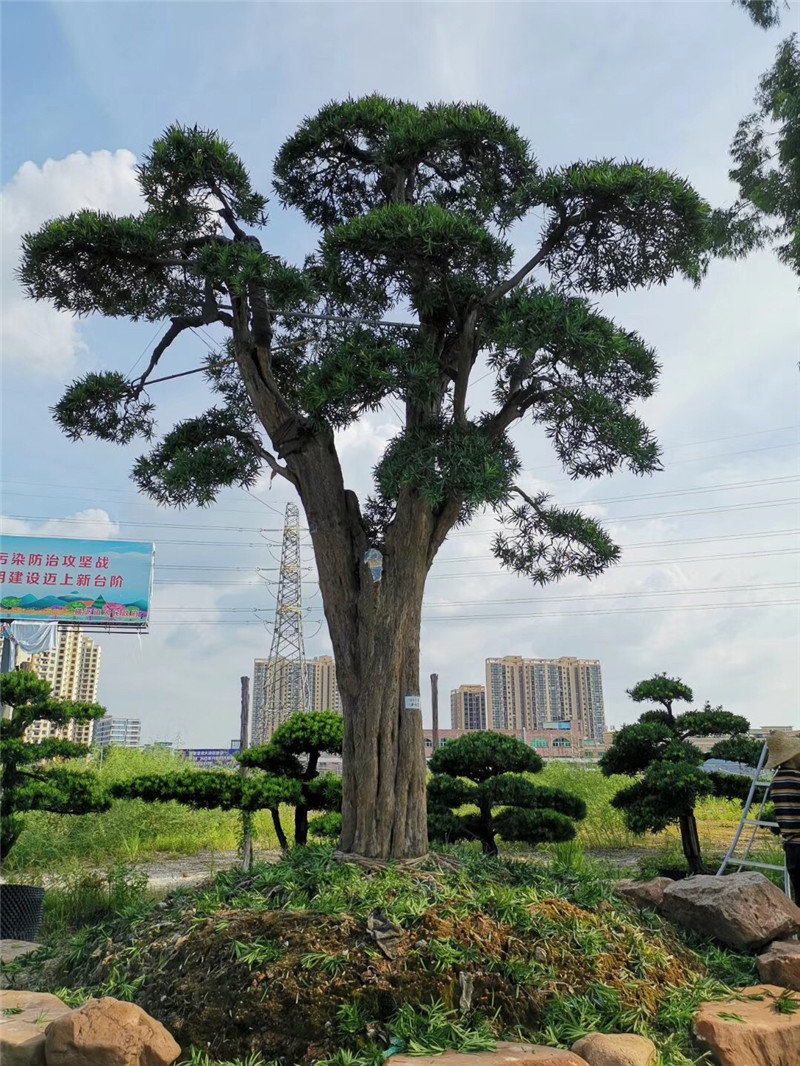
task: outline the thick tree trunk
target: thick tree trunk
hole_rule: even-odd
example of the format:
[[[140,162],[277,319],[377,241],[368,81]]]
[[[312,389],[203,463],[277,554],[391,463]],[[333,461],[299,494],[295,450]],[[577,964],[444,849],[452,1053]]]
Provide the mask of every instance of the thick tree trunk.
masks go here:
[[[700,847],[697,825],[694,813],[680,816],[679,822],[683,851],[691,874],[701,874],[707,872],[706,868],[703,862]]]
[[[425,855],[428,849],[426,801],[426,768],[420,704],[419,651],[422,581],[414,588],[407,588],[405,596],[398,588],[375,589],[379,603],[371,605],[359,628],[358,687],[342,686],[344,717],[342,835],[340,845],[341,851],[381,859],[407,859]]]
[[[419,647],[422,599],[426,575],[437,551],[458,516],[460,499],[450,499],[436,516],[413,489],[403,489],[381,547],[384,558],[382,581],[374,583],[363,556],[370,545],[355,494],[346,490],[332,432],[296,418],[278,392],[269,365],[269,342],[266,327],[255,343],[244,302],[232,296],[239,367],[255,409],[302,500],[313,544],[325,615],[331,637],[344,716],[342,833],[340,851],[378,859],[409,859],[425,855],[428,848],[426,798],[427,772],[419,697]]]

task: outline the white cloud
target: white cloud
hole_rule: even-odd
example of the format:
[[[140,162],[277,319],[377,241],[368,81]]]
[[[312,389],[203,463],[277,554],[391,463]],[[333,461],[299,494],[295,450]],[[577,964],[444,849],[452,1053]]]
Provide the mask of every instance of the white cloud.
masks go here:
[[[135,173],[136,158],[129,150],[76,152],[61,160],[48,159],[41,167],[30,161],[24,163],[2,190],[2,281],[3,315],[0,339],[5,366],[21,365],[42,375],[60,377],[72,370],[77,360],[86,350],[75,318],[44,303],[36,303],[26,299],[15,276],[19,261],[22,236],[55,217],[84,209],[126,214],[141,210],[142,203]]]
[[[112,520],[105,510],[97,508],[88,508],[62,519],[51,519],[40,522],[4,517],[0,518],[0,528],[5,535],[21,536],[26,535],[104,540],[119,536],[120,528],[118,523]]]

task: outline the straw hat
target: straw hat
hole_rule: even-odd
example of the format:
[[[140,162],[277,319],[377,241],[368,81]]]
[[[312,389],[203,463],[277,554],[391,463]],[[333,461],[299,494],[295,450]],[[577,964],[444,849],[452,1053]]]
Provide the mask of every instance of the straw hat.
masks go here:
[[[800,755],[800,735],[783,732],[773,732],[767,735],[768,758],[765,765],[766,769],[771,769],[795,757]]]

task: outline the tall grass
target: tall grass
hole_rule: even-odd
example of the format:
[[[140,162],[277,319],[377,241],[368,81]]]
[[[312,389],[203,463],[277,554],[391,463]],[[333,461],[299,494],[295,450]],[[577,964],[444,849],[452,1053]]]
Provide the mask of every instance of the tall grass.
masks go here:
[[[577,839],[585,848],[619,850],[643,846],[643,838],[632,833],[625,826],[623,815],[611,806],[611,800],[620,789],[630,784],[630,779],[621,775],[604,777],[596,767],[551,760],[546,763],[543,772],[535,777],[535,783],[561,789],[583,799],[588,807],[586,819],[577,823]]]
[[[239,846],[241,827],[239,813],[213,810],[194,810],[173,802],[151,804],[141,800],[118,800],[107,812],[72,817],[32,811],[24,817],[24,829],[3,870],[10,875],[62,872],[74,864],[99,867],[144,861],[156,855],[189,856],[205,851],[233,851]],[[537,783],[562,789],[582,798],[587,804],[587,819],[577,824],[577,841],[589,851],[624,851],[645,848],[662,853],[659,861],[680,863],[680,840],[677,827],[669,827],[664,833],[635,835],[626,828],[622,814],[610,805],[616,792],[631,783],[627,776],[604,777],[597,768],[552,759],[535,779]],[[93,768],[107,786],[145,774],[166,772],[187,766],[188,760],[179,754],[161,750],[110,749],[101,763],[94,759]],[[724,853],[742,813],[739,801],[711,798],[698,804],[697,817],[702,849],[712,855]],[[277,849],[278,845],[269,812],[259,812],[254,819],[257,849]],[[766,833],[760,838],[756,851],[768,862],[782,862],[780,843]],[[290,834],[292,820],[287,809],[282,821]],[[84,760],[73,763],[76,768],[87,766]]]
[[[4,865],[4,874],[16,876],[23,871],[32,875],[40,871],[64,871],[72,863],[101,866],[119,862],[139,862],[161,853],[173,856],[190,856],[206,850],[220,851],[235,850],[240,844],[241,818],[236,811],[194,810],[175,802],[151,803],[140,800],[115,800],[108,811],[77,816],[30,812],[23,816],[24,829]],[[92,767],[106,786],[130,780],[141,774],[162,773],[185,767],[189,761],[179,754],[168,751],[111,748],[101,762],[93,758]],[[259,812],[254,821],[256,848],[275,849],[278,845],[269,812]],[[69,764],[72,769],[86,768],[86,760],[74,760]],[[283,818],[288,831],[291,819]]]

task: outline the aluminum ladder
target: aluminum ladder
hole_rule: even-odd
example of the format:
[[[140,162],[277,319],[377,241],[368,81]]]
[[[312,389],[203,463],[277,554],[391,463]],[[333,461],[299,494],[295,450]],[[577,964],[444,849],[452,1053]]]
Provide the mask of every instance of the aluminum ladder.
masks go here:
[[[759,828],[779,828],[777,822],[764,820],[764,812],[768,799],[772,778],[760,780],[768,755],[768,750],[765,742],[753,776],[747,799],[744,805],[742,817],[731,844],[715,876],[722,876],[728,867],[735,868],[739,872],[744,867],[782,871],[784,879],[784,892],[791,900],[791,892],[789,876],[785,862],[781,865],[761,862],[750,859],[749,856]],[[743,853],[737,856],[735,853],[746,828],[751,831],[745,844]],[[748,817],[754,804],[758,804],[758,812],[755,818]],[[764,789],[760,801],[756,800],[756,791],[760,788]]]

